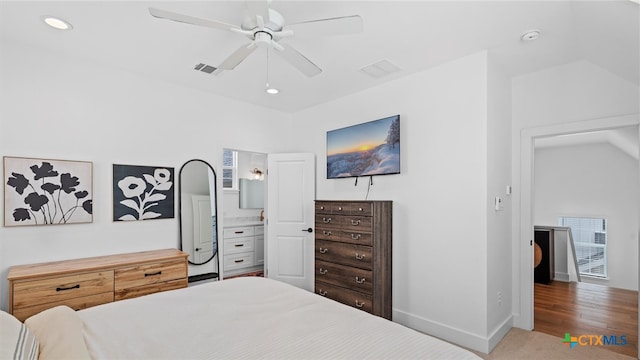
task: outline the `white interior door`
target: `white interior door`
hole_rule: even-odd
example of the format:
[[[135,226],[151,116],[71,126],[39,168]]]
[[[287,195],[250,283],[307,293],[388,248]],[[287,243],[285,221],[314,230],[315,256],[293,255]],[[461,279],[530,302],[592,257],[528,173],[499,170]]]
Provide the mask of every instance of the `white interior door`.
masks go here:
[[[310,291],[314,290],[314,235],[312,231],[314,224],[315,176],[315,159],[313,154],[305,153],[296,154],[268,154],[267,221],[267,253],[266,259],[267,277],[282,281]]]
[[[193,227],[194,237],[193,235],[194,262],[202,263],[210,258],[213,254],[213,229],[211,225],[211,217],[212,215],[210,197],[203,195],[192,195],[193,213]]]

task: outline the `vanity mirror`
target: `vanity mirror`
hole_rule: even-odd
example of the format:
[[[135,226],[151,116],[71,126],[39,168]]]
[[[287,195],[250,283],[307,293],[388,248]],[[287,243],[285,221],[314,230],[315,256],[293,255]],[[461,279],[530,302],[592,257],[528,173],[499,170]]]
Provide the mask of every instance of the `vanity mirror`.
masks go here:
[[[187,161],[179,170],[179,209],[180,213],[179,220],[181,249],[189,254],[188,260],[190,264],[199,265],[210,262],[216,255],[218,251],[217,226],[216,175],[215,171],[207,162],[197,159]]]
[[[223,186],[225,190],[234,190],[238,191],[238,209],[264,209],[265,184],[266,154],[262,153],[228,149],[224,149]]]

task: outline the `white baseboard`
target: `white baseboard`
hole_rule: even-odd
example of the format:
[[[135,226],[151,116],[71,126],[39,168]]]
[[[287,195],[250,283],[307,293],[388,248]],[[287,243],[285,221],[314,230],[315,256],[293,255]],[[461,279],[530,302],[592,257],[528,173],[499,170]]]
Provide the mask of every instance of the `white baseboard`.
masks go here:
[[[570,282],[569,274],[568,273],[560,272],[556,272],[554,275],[554,280],[565,282]]]
[[[506,334],[512,326],[513,321],[511,317],[505,320],[488,338],[459,329],[455,328],[414,315],[395,309],[393,311],[393,321],[416,330],[466,348],[488,354],[499,342]]]

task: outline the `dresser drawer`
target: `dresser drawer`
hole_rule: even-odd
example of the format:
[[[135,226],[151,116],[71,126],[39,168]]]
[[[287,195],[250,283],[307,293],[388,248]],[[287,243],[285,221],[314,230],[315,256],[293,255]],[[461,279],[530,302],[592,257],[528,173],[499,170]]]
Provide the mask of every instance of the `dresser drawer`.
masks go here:
[[[64,300],[53,303],[48,303],[25,307],[14,308],[13,314],[18,320],[23,321],[32,316],[40,312],[56,306],[65,305],[75,310],[79,310],[94,306],[112,302],[114,301],[113,291],[109,292]]]
[[[317,239],[321,239],[335,241],[339,241],[341,236],[341,232],[339,229],[322,227],[323,226],[316,225],[316,233],[315,238]]]
[[[315,265],[315,278],[320,281],[348,288],[366,293],[371,294],[372,290],[372,272],[369,270],[362,269],[316,260]]]
[[[328,214],[315,214],[315,222],[316,228],[326,228],[324,229],[341,228],[341,216],[334,215]]]
[[[85,273],[26,281],[13,283],[13,307],[14,311],[21,307],[32,306],[42,304],[62,302],[66,300],[94,295],[107,292],[113,292],[113,271],[96,272]]]
[[[350,231],[365,232],[372,233],[372,218],[367,216],[344,216],[341,221],[342,225],[342,229],[346,231]]]
[[[372,246],[372,233],[366,233],[354,231],[341,231],[338,237],[340,241],[348,243],[361,245],[368,246]]]
[[[173,280],[185,278],[186,271],[186,265],[184,261],[178,261],[174,262],[161,262],[157,263],[143,264],[137,266],[122,268],[115,269],[115,288],[116,292],[126,289]]]
[[[154,293],[159,292],[184,288],[188,286],[188,282],[187,278],[183,278],[174,280],[149,284],[140,286],[127,288],[116,290],[115,295],[115,300],[122,300],[141,296]]]
[[[225,239],[243,237],[250,237],[254,235],[254,227],[252,226],[248,226],[246,227],[242,227],[224,228],[223,234],[223,238]]]
[[[254,237],[244,237],[240,238],[236,238],[224,239],[224,254],[230,254],[242,252],[253,251],[254,249]]]
[[[353,307],[358,308],[367,312],[372,313],[373,309],[372,302],[372,295],[362,293],[319,281],[315,281],[315,292],[320,295]]]
[[[252,252],[248,252],[226,255],[224,257],[224,270],[227,271],[233,270],[240,269],[253,266],[254,262],[255,255],[253,251]]]
[[[372,270],[372,248],[368,246],[364,246],[352,244],[321,240],[316,240],[315,245],[315,256],[316,260],[338,263],[343,265]]]
[[[360,202],[355,202],[353,203],[349,203],[348,206],[348,212],[350,215],[371,216],[372,214],[372,209],[373,205],[372,203]]]

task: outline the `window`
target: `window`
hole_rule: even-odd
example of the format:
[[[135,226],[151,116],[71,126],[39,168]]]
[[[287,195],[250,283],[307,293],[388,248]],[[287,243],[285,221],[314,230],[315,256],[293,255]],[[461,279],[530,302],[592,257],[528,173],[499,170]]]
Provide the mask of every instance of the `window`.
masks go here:
[[[228,190],[238,190],[237,182],[237,151],[227,149],[223,149],[223,164],[222,171],[223,189]]]
[[[581,275],[607,278],[607,252],[606,219],[596,218],[566,217],[561,217],[559,220],[559,225],[571,228],[572,235],[574,242],[576,254],[579,270]]]

